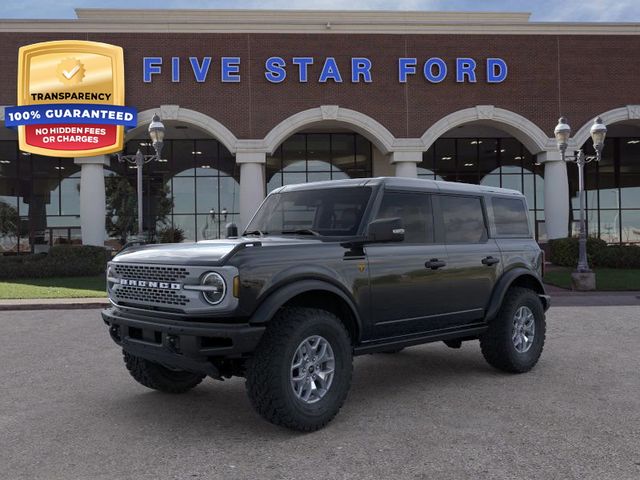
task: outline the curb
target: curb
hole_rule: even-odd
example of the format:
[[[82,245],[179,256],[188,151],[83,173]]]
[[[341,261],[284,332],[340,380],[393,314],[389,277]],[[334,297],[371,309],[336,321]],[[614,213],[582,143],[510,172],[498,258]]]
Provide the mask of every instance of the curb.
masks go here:
[[[85,299],[63,299],[65,300],[49,299],[9,300],[0,300],[0,311],[16,311],[39,310],[56,310],[79,309],[95,309],[107,307],[110,303],[108,299],[96,298],[89,298]]]

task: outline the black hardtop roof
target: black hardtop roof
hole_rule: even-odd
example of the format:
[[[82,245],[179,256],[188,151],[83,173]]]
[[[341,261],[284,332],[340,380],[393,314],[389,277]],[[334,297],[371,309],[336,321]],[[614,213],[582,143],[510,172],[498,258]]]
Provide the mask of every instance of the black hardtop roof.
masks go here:
[[[444,193],[456,193],[495,194],[515,196],[524,196],[521,192],[511,189],[456,182],[440,181],[428,179],[421,179],[402,177],[378,177],[374,178],[363,178],[339,180],[332,180],[300,184],[288,185],[276,189],[271,193],[327,188],[336,188],[366,186],[376,186],[381,185],[392,188],[407,188],[426,191]]]

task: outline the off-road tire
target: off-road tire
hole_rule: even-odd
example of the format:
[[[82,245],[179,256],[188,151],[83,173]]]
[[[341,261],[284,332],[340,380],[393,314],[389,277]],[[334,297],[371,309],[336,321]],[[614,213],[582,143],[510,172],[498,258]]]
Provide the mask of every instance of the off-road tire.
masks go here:
[[[534,291],[520,287],[512,287],[506,293],[501,307],[497,315],[489,324],[489,328],[480,338],[481,351],[486,361],[495,368],[510,373],[523,373],[532,369],[538,361],[543,350],[546,331],[545,313],[540,299]],[[528,351],[521,353],[517,351],[512,340],[513,319],[516,312],[522,306],[527,306],[534,315],[535,325],[534,340]]]
[[[352,347],[349,335],[343,323],[332,313],[318,309],[298,307],[282,308],[270,322],[260,342],[248,364],[246,379],[246,390],[252,405],[259,414],[271,423],[299,431],[308,432],[320,429],[333,419],[343,405],[350,387],[352,372]],[[290,384],[291,364],[295,352],[302,341],[312,335],[319,335],[325,338],[331,346],[335,359],[335,368],[333,380],[326,394],[315,403],[307,404],[296,397]]]
[[[185,371],[171,370],[161,365],[123,351],[124,360],[128,371],[137,382],[148,388],[167,393],[179,394],[187,392],[201,383],[205,375]]]

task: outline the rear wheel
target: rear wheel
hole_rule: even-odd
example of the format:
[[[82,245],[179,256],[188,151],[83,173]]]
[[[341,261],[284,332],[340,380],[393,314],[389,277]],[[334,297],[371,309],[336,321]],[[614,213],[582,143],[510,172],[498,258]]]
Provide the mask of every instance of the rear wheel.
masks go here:
[[[259,414],[272,423],[301,431],[312,431],[321,428],[335,417],[345,400],[350,386],[352,370],[352,350],[349,336],[344,326],[336,316],[326,311],[312,308],[293,307],[281,309],[271,321],[248,366],[246,378],[247,393],[253,406]]]
[[[185,393],[201,383],[205,375],[180,370],[171,369],[157,363],[132,355],[123,350],[125,364],[132,377],[139,383],[148,388],[168,393]]]
[[[489,364],[498,369],[513,373],[522,373],[531,370],[538,361],[543,350],[546,331],[546,326],[544,310],[536,293],[529,289],[518,287],[511,287],[505,295],[500,311],[496,317],[489,325],[489,329],[480,338],[481,349],[484,357]]]

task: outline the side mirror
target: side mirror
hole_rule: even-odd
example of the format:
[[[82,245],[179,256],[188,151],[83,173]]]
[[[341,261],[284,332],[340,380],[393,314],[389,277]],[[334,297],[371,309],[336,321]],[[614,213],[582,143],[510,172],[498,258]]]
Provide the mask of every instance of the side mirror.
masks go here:
[[[382,218],[374,220],[368,224],[367,242],[375,243],[384,242],[400,242],[404,240],[405,231],[403,227],[401,219],[396,217],[397,218]]]
[[[226,233],[226,238],[231,238],[238,237],[238,228],[236,224],[234,223],[228,223],[225,225]]]

